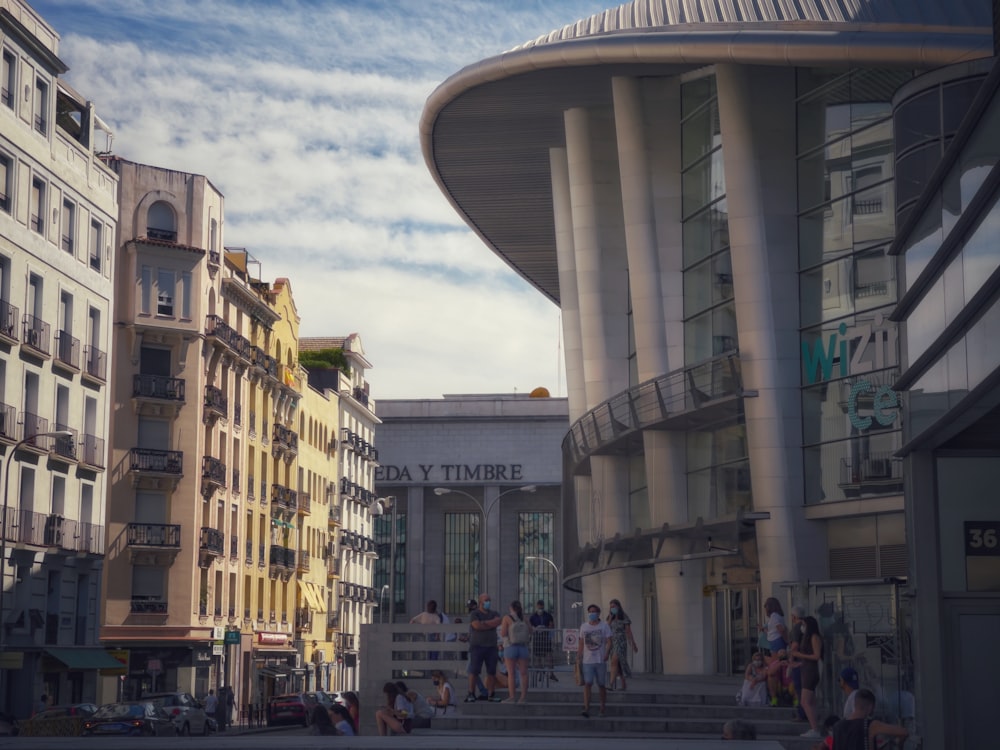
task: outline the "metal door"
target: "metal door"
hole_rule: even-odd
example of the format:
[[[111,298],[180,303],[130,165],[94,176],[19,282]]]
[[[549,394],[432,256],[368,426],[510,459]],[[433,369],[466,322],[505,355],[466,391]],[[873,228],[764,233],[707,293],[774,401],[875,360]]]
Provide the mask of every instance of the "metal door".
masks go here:
[[[716,659],[716,672],[720,674],[742,674],[756,645],[759,629],[760,599],[758,586],[732,586],[717,589],[714,594],[713,615]]]

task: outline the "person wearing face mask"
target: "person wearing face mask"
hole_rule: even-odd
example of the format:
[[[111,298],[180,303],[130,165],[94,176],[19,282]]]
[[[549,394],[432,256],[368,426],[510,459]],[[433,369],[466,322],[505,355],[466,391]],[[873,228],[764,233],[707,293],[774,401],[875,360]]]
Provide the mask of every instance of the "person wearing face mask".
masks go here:
[[[612,632],[610,659],[610,689],[614,690],[619,677],[621,678],[621,691],[627,690],[626,677],[631,677],[631,671],[628,660],[630,651],[637,652],[638,648],[631,630],[631,621],[617,599],[612,599],[610,603],[610,613],[607,620]]]
[[[488,694],[488,700],[498,702],[502,700],[494,694],[498,657],[496,629],[501,623],[501,616],[492,609],[489,594],[479,594],[477,608],[469,612],[469,639],[468,692],[465,702],[476,702],[475,694],[476,678],[485,663],[487,673],[486,684]]]
[[[606,662],[609,657],[612,633],[609,625],[600,618],[601,609],[597,604],[590,604],[587,609],[587,621],[582,624],[579,632],[577,657],[581,665],[584,694],[584,707],[581,714],[585,719],[590,717],[591,690],[593,683],[598,685],[600,706],[599,716],[604,717],[606,708]]]
[[[759,651],[754,651],[751,661],[746,668],[743,683],[739,697],[738,704],[744,706],[765,706],[768,702],[768,690],[767,686],[768,672],[764,664],[763,657]]]
[[[524,704],[527,699],[529,650],[529,645],[531,641],[531,626],[525,619],[521,602],[516,600],[509,605],[509,612],[501,621],[501,635],[504,647],[504,661],[508,676],[508,690],[509,696],[504,702],[511,703],[515,702],[515,672],[520,676],[520,698],[518,702]]]
[[[530,623],[533,629],[532,640],[532,655],[536,667],[545,667],[550,670],[549,679],[555,682],[559,682],[553,670],[554,666],[553,639],[554,618],[545,608],[544,600],[538,600],[535,607],[535,611],[530,618]]]
[[[446,711],[449,706],[455,706],[453,688],[440,670],[435,670],[432,674],[432,682],[436,690],[436,694],[427,698],[427,702],[431,707],[440,708]]]

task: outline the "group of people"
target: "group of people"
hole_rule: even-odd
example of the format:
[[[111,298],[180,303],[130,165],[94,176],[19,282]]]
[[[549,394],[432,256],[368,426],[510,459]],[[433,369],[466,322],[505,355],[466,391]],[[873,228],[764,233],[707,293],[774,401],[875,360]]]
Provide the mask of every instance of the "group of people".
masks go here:
[[[631,621],[618,599],[611,599],[608,617],[602,621],[600,605],[590,604],[587,608],[587,619],[579,628],[577,659],[578,673],[577,682],[583,686],[584,695],[582,716],[589,719],[593,685],[597,685],[599,697],[599,716],[604,716],[606,711],[607,689],[614,690],[620,678],[622,691],[627,689],[626,677],[631,677],[629,654],[639,650],[631,629]],[[610,680],[606,679],[610,666]]]
[[[765,621],[761,626],[759,645],[746,668],[738,703],[748,706],[778,705],[786,701],[797,707],[801,717],[809,723],[809,729],[801,734],[803,738],[824,740],[818,747],[834,747],[838,750],[869,747],[852,738],[881,735],[896,737],[906,737],[906,729],[870,719],[875,707],[875,696],[871,691],[859,689],[859,676],[853,668],[844,668],[840,675],[840,686],[845,696],[844,711],[820,724],[816,691],[819,684],[824,645],[818,621],[798,605],[790,611],[791,627],[787,627],[780,602],[773,596],[764,602]],[[746,728],[730,727],[731,732],[740,732]]]
[[[203,707],[206,715],[214,719],[218,731],[226,731],[227,727],[232,725],[232,714],[236,703],[234,690],[228,686],[223,686],[219,690],[217,695],[214,689],[210,689],[203,702]]]
[[[359,734],[360,704],[357,694],[352,691],[341,693],[345,704],[335,703],[331,705],[318,704],[313,709],[311,717],[311,733],[315,735],[326,735],[355,736]]]

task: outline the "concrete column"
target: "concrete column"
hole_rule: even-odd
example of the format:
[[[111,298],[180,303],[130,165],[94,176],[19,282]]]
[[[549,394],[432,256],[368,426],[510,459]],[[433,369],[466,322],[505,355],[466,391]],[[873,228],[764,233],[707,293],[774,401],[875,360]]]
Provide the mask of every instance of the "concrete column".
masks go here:
[[[802,482],[798,263],[795,134],[794,68],[724,65],[716,67],[725,172],[726,176],[735,300],[744,387],[759,394],[744,401],[752,482],[754,510],[769,512],[770,520],[759,522],[756,529],[763,597],[768,595],[774,583],[794,578],[818,578],[825,574],[826,541],[821,526],[804,520]]]
[[[405,555],[405,568],[407,575],[405,586],[405,596],[407,612],[422,611],[424,591],[428,593],[426,599],[436,599],[443,609],[443,591],[434,589],[440,585],[440,579],[427,580],[428,568],[425,559],[424,543],[411,543],[406,544]],[[424,494],[424,486],[407,486],[406,491],[406,540],[424,540],[426,524]]]

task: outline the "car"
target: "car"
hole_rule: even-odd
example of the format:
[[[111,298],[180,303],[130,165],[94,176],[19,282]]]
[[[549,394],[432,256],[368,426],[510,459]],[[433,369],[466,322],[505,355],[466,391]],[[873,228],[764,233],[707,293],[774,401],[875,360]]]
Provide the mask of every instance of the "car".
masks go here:
[[[14,717],[4,712],[0,712],[0,736],[17,736],[19,732],[19,721]]]
[[[164,709],[149,701],[136,701],[102,705],[94,714],[83,721],[82,736],[112,736],[116,735],[135,736],[177,736],[177,727]]]
[[[273,696],[268,700],[266,718],[267,725],[272,726],[280,724],[298,723],[307,728],[311,725],[313,709],[320,703],[315,696],[315,693],[294,693],[282,695]]]
[[[332,707],[335,704],[346,706],[346,701],[340,692],[330,692],[319,690],[305,693],[308,696],[312,698],[318,703],[323,705],[328,708]]]
[[[202,703],[186,692],[162,692],[143,695],[142,700],[151,702],[163,709],[175,724],[180,735],[200,734],[205,735],[210,734],[211,726]]]

